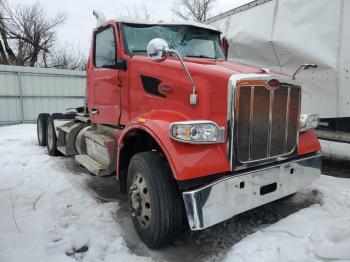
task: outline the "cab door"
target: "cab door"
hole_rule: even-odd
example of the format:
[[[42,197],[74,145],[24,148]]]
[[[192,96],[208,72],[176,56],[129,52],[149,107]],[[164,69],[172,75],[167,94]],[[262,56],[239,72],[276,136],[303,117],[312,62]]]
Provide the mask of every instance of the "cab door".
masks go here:
[[[112,25],[108,25],[95,31],[94,35],[93,64],[89,79],[89,111],[93,123],[97,123],[114,125],[118,125],[121,113],[121,95],[118,78],[119,70],[115,67],[117,59],[117,43],[116,28]]]

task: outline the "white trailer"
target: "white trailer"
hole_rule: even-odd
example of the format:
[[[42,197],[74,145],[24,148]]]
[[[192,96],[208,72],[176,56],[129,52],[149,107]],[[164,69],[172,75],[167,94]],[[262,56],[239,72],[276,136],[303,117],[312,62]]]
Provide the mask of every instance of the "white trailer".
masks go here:
[[[258,0],[208,19],[206,23],[218,27],[222,31],[228,42],[228,59],[265,68],[292,75],[300,64],[306,63],[317,64],[318,68],[301,72],[296,76],[303,84],[302,111],[319,113],[321,118],[318,132],[318,136],[324,139],[350,143],[350,9],[350,0],[315,0],[311,1],[299,0]]]

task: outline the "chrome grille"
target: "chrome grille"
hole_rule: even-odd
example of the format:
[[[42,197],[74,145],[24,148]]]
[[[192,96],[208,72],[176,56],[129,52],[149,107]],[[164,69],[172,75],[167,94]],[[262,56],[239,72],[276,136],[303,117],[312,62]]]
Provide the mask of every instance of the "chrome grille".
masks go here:
[[[300,87],[288,85],[283,85],[275,90],[270,90],[263,86],[241,86],[236,89],[236,110],[235,119],[237,134],[236,148],[238,161],[242,163],[247,163],[289,154],[294,151],[297,140],[300,100]]]

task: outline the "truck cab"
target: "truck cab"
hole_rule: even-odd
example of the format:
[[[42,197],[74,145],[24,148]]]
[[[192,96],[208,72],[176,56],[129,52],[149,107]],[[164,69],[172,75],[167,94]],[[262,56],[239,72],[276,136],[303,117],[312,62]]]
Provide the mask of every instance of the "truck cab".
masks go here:
[[[143,241],[151,248],[160,248],[172,241],[184,225],[184,217],[191,230],[201,230],[228,219],[242,212],[292,194],[313,182],[320,174],[320,145],[313,130],[319,120],[316,115],[304,115],[300,114],[301,98],[301,85],[291,77],[226,60],[221,45],[221,32],[208,25],[190,22],[150,23],[122,19],[103,21],[93,30],[92,44],[87,69],[87,79],[86,104],[74,112],[63,114],[40,114],[38,118],[38,133],[39,145],[46,145],[50,155],[62,154],[75,157],[76,161],[94,175],[103,176],[116,175],[119,181],[121,191],[129,197],[130,213],[136,230]]]

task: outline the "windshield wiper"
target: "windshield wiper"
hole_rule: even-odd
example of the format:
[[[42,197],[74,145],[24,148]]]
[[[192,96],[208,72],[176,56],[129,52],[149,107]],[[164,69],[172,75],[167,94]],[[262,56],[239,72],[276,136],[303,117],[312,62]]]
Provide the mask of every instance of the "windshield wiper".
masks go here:
[[[136,53],[146,53],[146,50],[131,50],[132,55],[134,55]]]
[[[184,57],[193,57],[202,58],[215,59],[215,57],[211,57],[203,55],[187,55]]]

